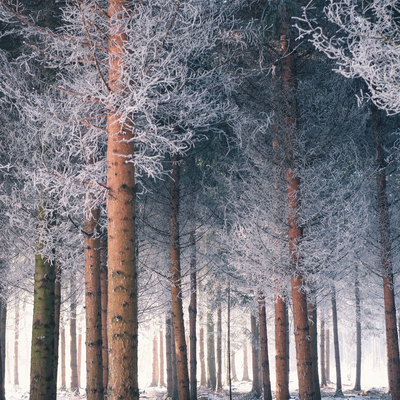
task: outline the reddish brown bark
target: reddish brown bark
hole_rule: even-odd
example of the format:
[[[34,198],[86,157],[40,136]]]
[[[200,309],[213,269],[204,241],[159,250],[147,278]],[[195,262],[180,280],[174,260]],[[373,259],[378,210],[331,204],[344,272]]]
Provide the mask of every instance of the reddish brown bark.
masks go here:
[[[377,167],[376,178],[378,214],[379,219],[380,251],[381,264],[383,279],[384,302],[386,335],[387,359],[388,363],[389,387],[391,391],[393,399],[400,399],[400,362],[396,316],[394,285],[391,246],[391,240],[389,208],[386,190],[386,166],[381,125],[381,112],[377,109],[375,105],[372,105],[372,112],[373,124],[372,128],[373,132],[376,154],[376,165]]]
[[[332,311],[333,329],[334,348],[335,356],[336,378],[336,389],[335,396],[343,396],[342,389],[341,377],[340,354],[339,349],[338,326],[337,310],[336,299],[336,294],[335,287],[332,285],[331,292]]]
[[[184,325],[182,301],[181,278],[180,253],[179,221],[178,223],[180,194],[179,190],[180,168],[179,162],[180,160],[178,155],[172,156],[171,197],[170,222],[170,245],[171,267],[171,284],[172,308],[177,364],[178,386],[179,400],[189,400],[190,397],[189,388],[188,359]]]
[[[275,353],[276,375],[276,400],[287,400],[290,398],[289,391],[289,366],[288,368],[289,361],[287,333],[288,329],[287,312],[286,301],[278,294],[279,292],[278,284],[276,284],[275,307]]]
[[[135,204],[136,194],[135,167],[133,162],[128,162],[134,158],[134,137],[131,116],[123,116],[113,107],[108,113],[107,118],[108,144],[107,148],[108,226],[108,310],[107,325],[108,329],[109,367],[108,400],[138,400],[139,396],[138,379],[138,321],[136,255],[135,224]],[[108,85],[111,92],[118,96],[122,95],[124,88],[121,77],[124,71],[123,57],[124,45],[128,39],[121,23],[121,17],[129,14],[133,3],[126,0],[109,0],[108,5],[108,15],[110,19],[108,51],[109,55],[109,68]]]
[[[324,387],[327,385],[326,376],[325,371],[326,373],[325,362],[325,321],[321,319],[320,328],[321,339],[320,342],[320,359],[321,379],[321,386]]]
[[[103,389],[105,397],[107,397],[108,375],[108,350],[107,327],[107,314],[108,292],[108,279],[107,256],[107,240],[106,235],[103,234],[100,239],[100,278],[101,300],[101,314],[102,348],[102,359],[103,381]]]
[[[166,318],[165,324],[165,328],[166,352],[166,356],[167,378],[167,397],[172,398],[173,392],[173,378],[172,355],[172,334],[171,319],[167,317]]]
[[[77,346],[76,323],[76,290],[75,285],[73,280],[71,279],[70,287],[71,291],[70,322],[70,358],[71,378],[70,385],[71,391],[79,393],[78,379],[77,368]]]
[[[261,384],[260,380],[259,361],[259,353],[258,346],[259,348],[258,337],[258,330],[257,326],[256,317],[251,313],[251,321],[252,343],[252,369],[253,374],[252,391],[258,399],[261,395]]]
[[[88,209],[85,218],[85,299],[86,321],[86,373],[87,377],[86,382],[86,391],[88,400],[103,400],[104,396],[103,379],[102,350],[102,328],[101,323],[102,315],[101,311],[100,254],[100,239],[98,235],[97,227],[101,211],[97,208],[93,210]]]
[[[222,389],[222,368],[223,370],[222,363],[222,311],[221,306],[220,304],[217,310],[217,353],[217,375],[216,388],[218,391]]]
[[[164,342],[163,338],[164,338],[162,329],[160,327],[159,334],[159,360],[160,358],[159,367],[159,374],[160,380],[159,380],[161,388],[165,386],[164,375]]]
[[[17,300],[15,305],[14,336],[14,385],[19,386],[19,365],[18,361],[19,355],[19,297],[17,297]]]
[[[260,333],[260,345],[261,349],[262,371],[262,378],[263,386],[264,400],[272,400],[270,376],[269,359],[268,348],[267,325],[266,320],[265,299],[263,295],[259,293],[258,302],[259,315]]]

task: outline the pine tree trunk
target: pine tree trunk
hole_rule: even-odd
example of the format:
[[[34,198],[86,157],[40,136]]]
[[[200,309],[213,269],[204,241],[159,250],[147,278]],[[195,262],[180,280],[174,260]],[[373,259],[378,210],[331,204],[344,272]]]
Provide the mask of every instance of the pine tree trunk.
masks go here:
[[[196,264],[196,253],[195,232],[194,228],[191,229],[189,240],[189,244],[191,252],[190,257],[190,284],[191,294],[189,308],[189,312],[190,358],[190,396],[191,400],[197,400],[197,335],[196,328],[197,306],[197,287]],[[191,206],[192,210],[192,220],[194,217],[194,199],[191,200],[193,204]]]
[[[0,303],[0,365],[0,379],[1,377],[0,386],[0,400],[5,400],[5,385],[6,355],[7,351],[6,344],[6,325],[7,305],[6,300],[1,300]]]
[[[313,371],[315,398],[317,400],[321,400],[321,394],[319,381],[318,364],[318,347],[317,324],[317,312],[315,295],[311,293],[309,304],[308,302],[309,323],[310,341]]]
[[[56,389],[56,384],[54,370],[54,344],[55,321],[55,264],[44,258],[39,254],[44,245],[38,239],[38,253],[35,257],[34,302],[32,333],[31,366],[30,375],[30,400],[35,400],[52,399]],[[39,206],[38,221],[47,227],[49,222],[45,216],[45,210]]]
[[[101,211],[97,208],[91,210],[89,205],[85,217],[85,294],[86,328],[86,391],[88,400],[104,400],[102,350],[102,328],[101,321],[102,317],[101,306],[101,282],[100,277],[101,273],[100,258],[100,239],[97,227]],[[78,387],[77,381],[75,386]]]
[[[269,362],[268,345],[267,326],[266,317],[265,302],[265,298],[260,292],[258,299],[259,316],[260,332],[261,360],[262,358],[262,380],[263,384],[264,400],[272,400]]]
[[[14,385],[19,386],[19,365],[18,361],[19,355],[19,298],[17,294],[17,298],[15,308],[15,313],[14,334],[15,332],[14,339]]]
[[[61,328],[61,345],[60,343],[61,351],[61,385],[63,389],[66,389],[66,350],[65,333],[65,329],[63,325]]]
[[[333,322],[334,350],[335,354],[336,378],[336,389],[335,396],[343,396],[342,389],[341,377],[340,354],[339,349],[338,326],[337,312],[336,297],[336,293],[335,288],[333,285],[331,288],[332,314]]]
[[[187,348],[185,338],[184,320],[183,315],[181,280],[180,251],[180,242],[179,221],[178,223],[180,194],[179,187],[180,171],[180,167],[179,163],[180,159],[178,155],[172,156],[171,197],[170,222],[170,245],[171,267],[171,283],[172,305],[172,310],[174,330],[177,364],[178,386],[179,400],[189,400],[190,396],[189,383],[188,363]]]
[[[200,386],[204,387],[207,383],[206,374],[205,355],[204,342],[204,329],[202,325],[202,321],[200,317],[200,324],[199,339],[199,343],[200,351],[199,349],[200,367]]]
[[[236,382],[238,380],[237,377],[236,367],[235,358],[236,354],[235,352],[231,350],[230,354],[231,354],[230,360],[231,368],[231,380],[232,382]],[[261,361],[259,357],[259,359],[259,364]]]
[[[59,346],[60,326],[61,304],[61,269],[56,263],[55,268],[56,272],[55,291],[55,326],[54,339],[55,343],[54,348],[54,366],[55,382],[57,382],[58,369],[59,357]],[[56,400],[57,394],[55,390],[53,400]]]
[[[107,239],[106,232],[103,232],[100,238],[100,278],[101,300],[101,323],[102,351],[102,362],[103,386],[104,398],[107,398],[108,376],[108,349],[107,326],[107,314],[108,292],[108,279],[107,256]]]
[[[321,380],[321,386],[323,387],[327,386],[325,362],[325,321],[321,318],[320,327],[321,338],[320,343],[320,360]]]
[[[326,377],[327,383],[328,383],[332,382],[330,380],[330,334],[329,329],[326,329],[326,370]]]
[[[70,387],[72,392],[79,393],[78,379],[77,368],[77,346],[76,323],[76,289],[75,284],[73,279],[71,279],[70,284],[71,295],[70,296],[71,300],[70,317],[70,360],[71,376]]]
[[[166,357],[167,379],[167,397],[172,398],[173,392],[173,378],[172,355],[172,332],[171,319],[168,317],[166,317],[165,326],[165,330],[166,352]]]
[[[159,351],[160,361],[159,366],[160,366],[159,370],[160,382],[160,387],[165,387],[164,372],[164,367],[165,369],[164,362],[164,338],[162,329],[160,326],[159,335],[159,343],[160,341],[159,347]]]
[[[150,387],[157,387],[158,385],[158,371],[159,367],[158,362],[158,345],[157,340],[155,334],[153,337],[153,348],[152,355],[153,353],[152,370],[152,380],[150,384]]]
[[[230,282],[228,282],[227,304],[227,365],[228,375],[227,379],[229,387],[229,399],[232,400],[232,389],[231,368],[231,340],[230,342],[231,336],[231,323],[230,325],[231,317],[231,310],[230,289]]]
[[[78,331],[78,345],[77,364],[78,382],[78,387],[81,388],[81,374],[82,368],[81,370],[82,350],[82,337],[81,328],[79,328]]]
[[[389,208],[386,190],[386,165],[383,142],[383,136],[381,126],[381,111],[378,110],[375,105],[372,105],[372,112],[373,124],[372,128],[373,132],[376,154],[377,154],[376,161],[377,170],[376,174],[377,196],[377,200],[379,223],[379,227],[380,241],[379,239],[381,263],[383,279],[385,319],[386,331],[386,341],[389,377],[389,385],[393,399],[400,399],[400,363],[398,337],[396,318],[395,298],[391,246],[391,240]]]
[[[217,310],[217,380],[216,387],[218,391],[222,390],[222,368],[223,370],[222,363],[222,311],[221,306],[220,304]]]
[[[180,400],[179,397],[178,377],[177,366],[176,348],[175,331],[174,327],[172,323],[171,335],[171,339],[172,361],[172,383],[173,381],[172,388],[172,400]]]
[[[133,128],[129,118],[120,114],[114,109],[108,112],[107,119],[108,142],[107,151],[107,178],[108,198],[107,202],[108,216],[108,305],[107,328],[109,354],[108,358],[109,362],[108,400],[139,400],[138,373],[138,301],[136,259],[135,212],[136,189],[135,174],[135,164],[124,160],[132,160],[134,156]],[[110,19],[108,52],[109,52],[109,66],[108,85],[111,92],[118,96],[125,90],[121,81],[124,68],[124,62],[123,57],[124,45],[128,39],[121,23],[121,16],[129,14],[133,4],[126,0],[109,0],[108,5],[108,15]]]
[[[250,381],[249,375],[248,362],[248,356],[247,341],[244,341],[243,348],[243,376],[242,381]]]
[[[360,289],[360,285],[358,271],[358,265],[356,262],[355,267],[355,291],[356,313],[356,377],[354,389],[358,391],[361,390],[361,366],[362,356],[361,349],[362,351],[361,324],[361,308]]]
[[[261,383],[259,377],[260,377],[259,366],[259,362],[258,339],[258,332],[256,318],[252,313],[251,316],[251,322],[252,344],[252,369],[253,377],[252,388],[252,392],[257,399],[261,396]]]
[[[288,342],[288,325],[286,301],[279,294],[279,287],[277,282],[275,288],[275,354],[276,376],[276,400],[287,400],[290,398],[289,389],[289,370],[288,363],[289,365]]]
[[[207,372],[208,380],[207,385],[213,392],[216,388],[216,374],[215,353],[214,328],[213,315],[210,310],[207,313]]]

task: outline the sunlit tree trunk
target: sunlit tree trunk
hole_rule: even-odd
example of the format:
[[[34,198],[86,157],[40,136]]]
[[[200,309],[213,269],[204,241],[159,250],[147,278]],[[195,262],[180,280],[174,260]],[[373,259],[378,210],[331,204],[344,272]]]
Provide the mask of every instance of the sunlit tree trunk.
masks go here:
[[[326,331],[326,354],[326,368],[325,372],[327,383],[330,383],[330,332],[328,328]]]
[[[76,300],[76,287],[73,279],[71,279],[70,284],[70,288],[71,292],[70,296],[71,300],[70,315],[70,362],[71,376],[70,385],[71,391],[79,393],[78,379],[77,366],[77,346],[76,323],[76,306],[77,308]]]
[[[175,154],[172,158],[171,190],[170,194],[171,198],[170,219],[170,245],[171,267],[171,280],[172,310],[173,320],[177,363],[178,385],[179,400],[189,400],[190,396],[189,389],[188,358],[186,345],[182,301],[180,254],[180,235],[178,218],[179,214],[180,190],[179,192],[180,178],[180,157]]]
[[[20,319],[19,312],[19,297],[17,294],[17,298],[15,306],[15,310],[14,331],[14,385],[19,386],[19,365],[18,361],[19,355],[19,317]]]
[[[81,388],[81,374],[82,368],[81,370],[82,350],[82,335],[81,328],[79,328],[78,331],[78,345],[77,364],[78,382],[78,387]]]
[[[44,246],[38,238],[37,245],[37,253],[35,257],[34,298],[34,305],[32,330],[30,384],[30,400],[36,400],[51,399],[56,390],[56,385],[54,369],[54,344],[55,318],[54,314],[55,310],[55,264],[47,259],[42,257],[40,252]],[[38,214],[38,219],[45,229],[49,222],[46,217],[44,208],[39,207]]]
[[[321,400],[321,394],[319,381],[318,364],[318,347],[317,324],[317,312],[315,295],[311,293],[310,299],[308,303],[309,325],[310,341],[313,371],[314,386],[315,394],[315,400]]]
[[[134,156],[134,140],[132,117],[120,115],[117,109],[113,108],[108,111],[107,120],[108,139],[107,154],[107,178],[108,198],[107,202],[108,216],[108,312],[107,321],[108,333],[109,363],[108,400],[138,400],[139,396],[138,379],[138,309],[135,226],[135,202],[136,196],[135,167],[132,161]],[[124,72],[123,56],[124,46],[128,39],[121,22],[121,18],[127,18],[131,11],[132,3],[126,0],[109,0],[108,5],[108,14],[110,23],[108,48],[109,56],[109,68],[108,85],[111,92],[116,96],[123,95],[124,88],[121,78]]]
[[[196,252],[195,231],[193,226],[189,238],[189,245],[191,253],[190,256],[190,288],[191,292],[189,308],[189,319],[190,363],[190,396],[191,400],[197,400],[197,333],[196,329],[197,307],[197,287],[196,264]],[[194,218],[194,196],[192,193],[191,205],[192,221]]]
[[[335,396],[343,396],[342,389],[341,377],[340,354],[339,349],[338,326],[337,312],[336,297],[336,291],[334,285],[332,285],[331,290],[332,313],[333,329],[333,334],[335,358],[336,376],[336,389]]]
[[[395,298],[391,246],[391,237],[390,226],[389,207],[386,189],[386,169],[387,165],[385,159],[381,121],[381,111],[378,110],[375,105],[372,105],[372,117],[373,121],[372,125],[376,154],[376,165],[377,169],[376,174],[378,217],[379,217],[379,230],[380,238],[379,242],[380,248],[381,265],[383,278],[385,321],[386,331],[386,341],[389,381],[389,385],[393,399],[400,399],[400,363],[398,337],[396,318]]]
[[[66,389],[66,350],[65,333],[65,329],[63,325],[61,327],[60,341],[61,359],[61,385],[63,389]]]
[[[164,372],[164,338],[162,329],[160,326],[159,335],[159,354],[160,360],[159,367],[160,385],[161,387],[165,387]]]
[[[360,290],[360,286],[358,270],[358,265],[356,262],[355,267],[355,292],[356,314],[356,377],[354,389],[358,391],[361,390],[361,374],[362,348],[361,327],[361,305]]]
[[[55,382],[57,382],[58,369],[59,357],[59,347],[60,327],[61,305],[61,271],[60,267],[56,264],[55,267],[56,271],[55,292],[55,328],[54,339],[55,343],[54,348],[54,366]],[[53,400],[56,400],[57,393],[55,392],[53,396]]]
[[[250,381],[249,375],[248,362],[248,353],[247,342],[245,339],[243,346],[243,376],[242,380],[245,381]]]
[[[327,385],[326,374],[325,375],[326,370],[325,365],[325,322],[322,318],[320,324],[320,333],[321,337],[320,342],[320,360],[321,380],[321,386],[324,387]]]
[[[212,312],[208,310],[207,315],[207,373],[208,379],[207,386],[212,390],[216,390],[216,375],[215,354],[214,327],[213,316]]]
[[[199,344],[200,372],[200,386],[206,386],[207,382],[206,375],[205,354],[204,343],[204,330],[203,323],[202,312],[200,312],[199,317],[200,330],[199,331]]]
[[[259,362],[258,339],[258,330],[257,326],[256,317],[251,313],[251,322],[252,344],[252,369],[253,377],[252,388],[252,392],[258,399],[261,395],[261,384],[260,379]]]
[[[172,332],[171,321],[170,317],[166,316],[165,326],[165,330],[166,352],[166,358],[167,380],[167,397],[172,398],[173,392],[173,378],[172,355]]]
[[[107,240],[106,233],[103,232],[102,236],[100,238],[100,278],[101,300],[101,322],[102,352],[103,390],[104,396],[107,397],[108,375],[108,350],[107,327],[107,314],[108,292],[108,279],[107,256]]]
[[[260,343],[261,349],[262,371],[262,378],[263,386],[264,400],[272,400],[270,376],[269,360],[268,347],[267,326],[266,317],[265,302],[265,298],[260,292],[258,299],[259,320],[260,328]]]
[[[222,311],[220,303],[217,310],[217,377],[216,388],[218,391],[222,389],[222,368],[223,370],[222,363]]]
[[[280,296],[278,283],[276,281],[275,290],[275,354],[276,376],[276,400],[287,400],[290,398],[289,391],[289,370],[288,366],[289,362],[288,347],[288,331],[287,308],[285,299]]]
[[[102,317],[101,308],[101,278],[100,253],[101,247],[99,233],[97,229],[100,213],[98,208],[91,210],[89,205],[85,217],[85,299],[86,321],[86,391],[88,400],[103,400],[104,396],[103,379],[102,350],[102,328],[101,321]]]
[[[153,356],[152,367],[152,380],[150,384],[150,387],[157,387],[158,385],[158,375],[159,371],[158,358],[158,345],[156,337],[154,333],[153,340],[153,348],[152,352]]]

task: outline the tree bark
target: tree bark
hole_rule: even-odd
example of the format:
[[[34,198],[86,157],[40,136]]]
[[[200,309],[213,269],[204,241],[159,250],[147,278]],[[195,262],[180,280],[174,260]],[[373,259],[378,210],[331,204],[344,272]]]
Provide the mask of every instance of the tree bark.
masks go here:
[[[207,385],[213,392],[216,388],[216,372],[215,355],[214,328],[213,315],[210,310],[207,313],[207,372],[208,380]]]
[[[244,341],[243,348],[243,376],[242,381],[250,381],[249,375],[248,362],[248,356],[247,341]]]
[[[152,352],[153,356],[152,367],[152,380],[150,384],[150,387],[157,387],[158,385],[158,374],[159,370],[158,359],[158,345],[156,337],[154,333],[153,340],[153,350]]]
[[[97,229],[100,213],[99,207],[91,210],[89,205],[85,217],[85,299],[86,321],[86,391],[88,400],[104,400],[102,350],[102,331],[101,292],[101,282],[100,277],[101,273],[100,258],[100,249],[101,247],[99,233]],[[76,382],[76,388],[79,383]]]
[[[321,394],[319,381],[318,364],[318,348],[317,325],[317,312],[315,295],[312,294],[308,303],[309,323],[310,341],[312,361],[315,396],[315,400],[321,400]]]
[[[341,377],[340,358],[339,346],[338,329],[337,309],[336,300],[336,293],[335,288],[332,284],[331,291],[332,312],[333,324],[334,346],[335,357],[336,375],[336,389],[335,396],[343,396],[342,389]]]
[[[328,328],[326,331],[326,374],[325,372],[327,383],[330,383],[330,332]]]
[[[377,196],[378,215],[379,219],[380,249],[381,264],[383,279],[386,338],[387,355],[388,365],[389,385],[393,399],[400,399],[400,363],[398,337],[396,318],[395,298],[391,246],[391,237],[390,226],[389,207],[386,190],[386,165],[383,142],[383,136],[381,126],[381,111],[378,110],[375,105],[371,105],[373,122],[372,127],[376,153],[376,163],[377,169],[376,174]]]
[[[360,285],[358,271],[358,265],[356,262],[355,267],[355,292],[356,314],[356,377],[354,389],[358,391],[361,390],[361,366],[362,356],[361,349],[362,351],[361,324],[361,306],[360,289]]]
[[[54,349],[54,366],[55,382],[57,383],[58,368],[59,358],[59,345],[60,327],[61,305],[61,269],[56,263],[55,268],[56,272],[55,291],[55,323],[54,342],[55,340]],[[57,395],[56,390],[53,397],[53,400],[56,400]]]
[[[107,152],[107,178],[108,198],[107,202],[108,216],[108,312],[107,321],[108,333],[109,363],[108,400],[139,400],[138,375],[138,305],[136,255],[135,222],[135,202],[136,196],[135,163],[126,161],[133,160],[135,144],[131,116],[123,116],[115,109],[108,111],[107,120],[108,141]],[[124,71],[123,50],[128,38],[120,21],[123,16],[129,15],[132,8],[132,3],[126,0],[109,0],[108,5],[108,15],[110,19],[108,52],[109,50],[109,68],[108,85],[111,92],[118,96],[125,90],[121,78]]]
[[[320,360],[321,380],[321,386],[323,387],[327,386],[325,362],[325,321],[321,318],[320,327],[321,338],[320,343]]]
[[[196,252],[195,231],[193,226],[189,238],[189,245],[191,253],[190,256],[190,284],[191,294],[189,308],[189,318],[190,352],[190,400],[197,400],[197,339],[196,327],[197,307],[197,287],[196,264]],[[192,220],[194,217],[194,199],[191,199],[192,203]]]
[[[20,319],[19,312],[19,297],[17,294],[17,298],[15,306],[15,311],[14,332],[14,385],[19,386],[19,365],[18,361],[19,355],[19,317]]]
[[[0,365],[0,379],[1,377],[0,386],[0,400],[5,400],[5,385],[6,355],[7,351],[6,344],[6,325],[7,305],[6,300],[1,300],[0,303]]]
[[[160,326],[159,335],[159,354],[160,358],[159,369],[160,383],[160,387],[165,387],[164,372],[164,347],[163,332],[161,327]]]
[[[100,238],[100,279],[101,301],[101,327],[102,335],[101,333],[102,341],[102,360],[103,386],[104,398],[107,398],[108,376],[108,350],[107,327],[107,314],[108,292],[108,278],[107,255],[107,240],[106,233],[103,232],[102,236]]]
[[[178,218],[179,214],[180,190],[179,191],[180,171],[180,157],[175,154],[172,158],[171,193],[170,194],[171,198],[170,217],[170,245],[171,267],[171,284],[172,306],[177,365],[179,400],[189,400],[190,396],[189,383],[188,363],[187,348],[185,338],[185,332],[182,301],[180,253],[180,235]]]
[[[175,330],[172,322],[171,339],[172,361],[172,383],[173,381],[172,388],[172,400],[178,400],[179,396],[178,380],[177,363],[176,349]]]
[[[268,350],[268,345],[267,326],[265,304],[265,298],[260,292],[258,299],[259,318],[260,330],[261,360],[262,358],[262,378],[263,384],[264,400],[272,400],[271,384],[270,379],[269,357]]]
[[[231,327],[230,323],[231,317],[231,310],[230,289],[230,281],[228,284],[227,306],[227,356],[228,374],[229,396],[230,400],[232,400],[232,388],[231,369],[231,344],[230,340],[231,336]]]
[[[61,351],[61,385],[63,389],[66,389],[66,350],[65,333],[65,329],[63,325],[61,328],[61,345],[60,343]]]
[[[276,375],[276,400],[287,400],[290,398],[289,389],[289,370],[288,363],[289,365],[288,342],[288,329],[287,308],[286,301],[279,294],[279,290],[278,283],[276,283],[275,288],[275,353]]]
[[[78,387],[81,388],[81,374],[82,368],[81,370],[82,350],[82,337],[81,328],[79,328],[78,331],[78,345],[77,364],[78,382]]]
[[[56,384],[54,370],[54,360],[55,302],[55,264],[47,259],[42,257],[40,253],[44,245],[38,240],[37,251],[35,258],[34,297],[34,308],[33,313],[32,336],[31,365],[30,376],[30,400],[35,400],[52,399],[56,389]],[[39,207],[38,216],[40,223],[46,228],[49,222],[46,217],[44,208]]]
[[[71,295],[70,322],[70,360],[71,376],[70,387],[72,392],[79,393],[78,379],[77,366],[77,346],[76,323],[76,289],[75,284],[73,279],[71,279],[70,284]]]
[[[206,386],[207,382],[206,375],[205,354],[204,343],[204,327],[203,329],[201,314],[200,315],[200,322],[199,341],[199,345],[200,349],[199,353],[200,363],[200,386]]]
[[[253,374],[252,391],[255,397],[258,398],[261,396],[261,387],[259,367],[259,362],[258,339],[258,332],[256,318],[252,313],[251,315],[251,322],[252,344],[252,369]]]
[[[220,304],[217,310],[217,377],[216,388],[218,391],[222,390],[222,368],[223,370],[222,363],[222,311],[221,306]]]
[[[173,394],[173,378],[172,355],[172,331],[171,320],[167,315],[165,323],[165,329],[166,351],[166,356],[167,378],[167,397],[172,398]]]

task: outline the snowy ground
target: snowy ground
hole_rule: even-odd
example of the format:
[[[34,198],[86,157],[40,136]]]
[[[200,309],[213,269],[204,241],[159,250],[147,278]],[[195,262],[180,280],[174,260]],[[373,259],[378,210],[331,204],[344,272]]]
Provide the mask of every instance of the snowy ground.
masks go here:
[[[344,386],[344,395],[343,399],[349,400],[353,399],[378,400],[391,399],[391,396],[386,394],[387,388],[371,388],[362,392],[353,391],[350,386]],[[236,400],[253,400],[250,395],[251,383],[247,382],[239,382],[233,384],[233,398]],[[202,388],[199,390],[198,395],[199,400],[229,400],[229,393],[226,386],[222,392],[210,392]],[[144,400],[164,400],[166,392],[165,389],[157,388],[147,388],[141,391],[140,398]],[[29,393],[21,390],[21,388],[10,386],[7,386],[7,400],[29,400]],[[83,388],[80,395],[75,395],[67,391],[61,391],[58,393],[57,400],[86,400]],[[334,396],[334,384],[329,387],[324,389],[322,393],[323,400],[337,400]],[[291,399],[299,399],[295,390],[291,394]],[[273,399],[275,397],[273,392]]]

